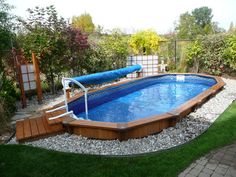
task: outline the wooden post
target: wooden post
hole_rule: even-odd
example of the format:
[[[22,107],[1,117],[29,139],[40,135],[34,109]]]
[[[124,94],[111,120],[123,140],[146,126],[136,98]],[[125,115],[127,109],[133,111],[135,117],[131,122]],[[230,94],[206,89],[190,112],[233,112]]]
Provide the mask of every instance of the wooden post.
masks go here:
[[[66,96],[68,100],[70,97],[70,93],[71,89],[66,89]]]
[[[21,65],[18,63],[16,67],[18,71],[17,70],[18,75],[18,79],[19,85],[21,92],[21,96],[22,108],[26,108],[27,104],[26,103],[26,97],[24,89],[24,85],[22,75],[21,69]]]
[[[137,78],[140,78],[141,76],[141,72],[137,72]]]
[[[175,64],[175,68],[177,68],[177,40],[175,40],[174,43],[174,56],[175,54],[174,58],[175,62],[174,60]]]
[[[41,102],[42,104],[42,90],[41,86],[40,73],[39,68],[38,61],[34,53],[32,51],[32,58],[34,69],[35,74],[35,78],[37,90],[37,95],[39,105]]]

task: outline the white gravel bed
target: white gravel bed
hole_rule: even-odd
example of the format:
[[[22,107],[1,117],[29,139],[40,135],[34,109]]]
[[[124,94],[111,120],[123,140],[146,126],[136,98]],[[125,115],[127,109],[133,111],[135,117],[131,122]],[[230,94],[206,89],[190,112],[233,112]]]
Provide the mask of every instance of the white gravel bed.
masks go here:
[[[71,152],[85,154],[113,155],[126,155],[153,152],[161,150],[170,148],[185,143],[199,135],[207,129],[217,118],[236,98],[236,80],[227,79],[223,79],[226,84],[225,88],[214,97],[210,99],[210,100],[183,119],[173,127],[168,128],[164,130],[158,134],[149,136],[144,138],[136,139],[131,139],[127,141],[111,140],[94,140],[79,136],[73,135],[67,133],[35,141],[29,142],[24,143],[24,144],[32,146],[61,151],[66,152]],[[8,143],[17,143],[14,138]]]

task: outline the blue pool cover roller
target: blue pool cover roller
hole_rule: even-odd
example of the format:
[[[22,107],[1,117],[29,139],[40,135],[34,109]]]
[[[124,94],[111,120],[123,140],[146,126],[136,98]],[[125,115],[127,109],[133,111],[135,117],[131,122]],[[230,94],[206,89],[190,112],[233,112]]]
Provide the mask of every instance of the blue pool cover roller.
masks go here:
[[[136,71],[140,71],[142,68],[142,66],[137,64],[137,65],[132,66],[115,70],[108,71],[102,72],[86,75],[75,77],[71,78],[81,83],[82,84],[100,84],[102,83],[111,81],[122,77],[126,76],[126,75]]]

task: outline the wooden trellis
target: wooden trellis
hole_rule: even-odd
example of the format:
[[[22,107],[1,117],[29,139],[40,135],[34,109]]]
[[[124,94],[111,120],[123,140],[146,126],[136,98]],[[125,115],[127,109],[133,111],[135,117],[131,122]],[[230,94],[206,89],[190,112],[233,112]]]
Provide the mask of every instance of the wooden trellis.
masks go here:
[[[38,61],[34,53],[32,53],[32,63],[28,63],[24,57],[22,50],[21,51],[17,53],[16,50],[13,50],[13,51],[15,62],[14,62],[16,66],[18,79],[19,85],[21,92],[21,96],[22,108],[24,108],[27,106],[26,99],[26,92],[30,91],[31,90],[37,90],[37,98],[39,103],[43,102],[42,101],[42,91],[40,77],[40,72],[39,68]]]

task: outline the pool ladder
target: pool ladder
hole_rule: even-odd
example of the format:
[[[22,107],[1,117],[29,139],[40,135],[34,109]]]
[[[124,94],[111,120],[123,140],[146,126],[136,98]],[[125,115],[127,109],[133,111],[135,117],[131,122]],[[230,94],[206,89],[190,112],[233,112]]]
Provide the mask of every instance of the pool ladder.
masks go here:
[[[84,92],[85,102],[85,109],[86,119],[88,119],[88,104],[87,97],[88,89],[87,89],[79,82],[73,79],[69,78],[67,78],[63,77],[62,80],[63,89],[64,93],[64,99],[65,105],[61,106],[51,110],[46,111],[46,113],[50,113],[58,110],[65,109],[66,109],[66,112],[62,114],[52,117],[49,118],[49,120],[52,120],[60,118],[68,115],[73,118],[76,119],[81,119],[79,118],[75,115],[74,115],[73,111],[69,111],[68,108],[68,103],[66,94],[66,90],[69,86],[69,83],[72,82],[78,85],[85,93]]]

